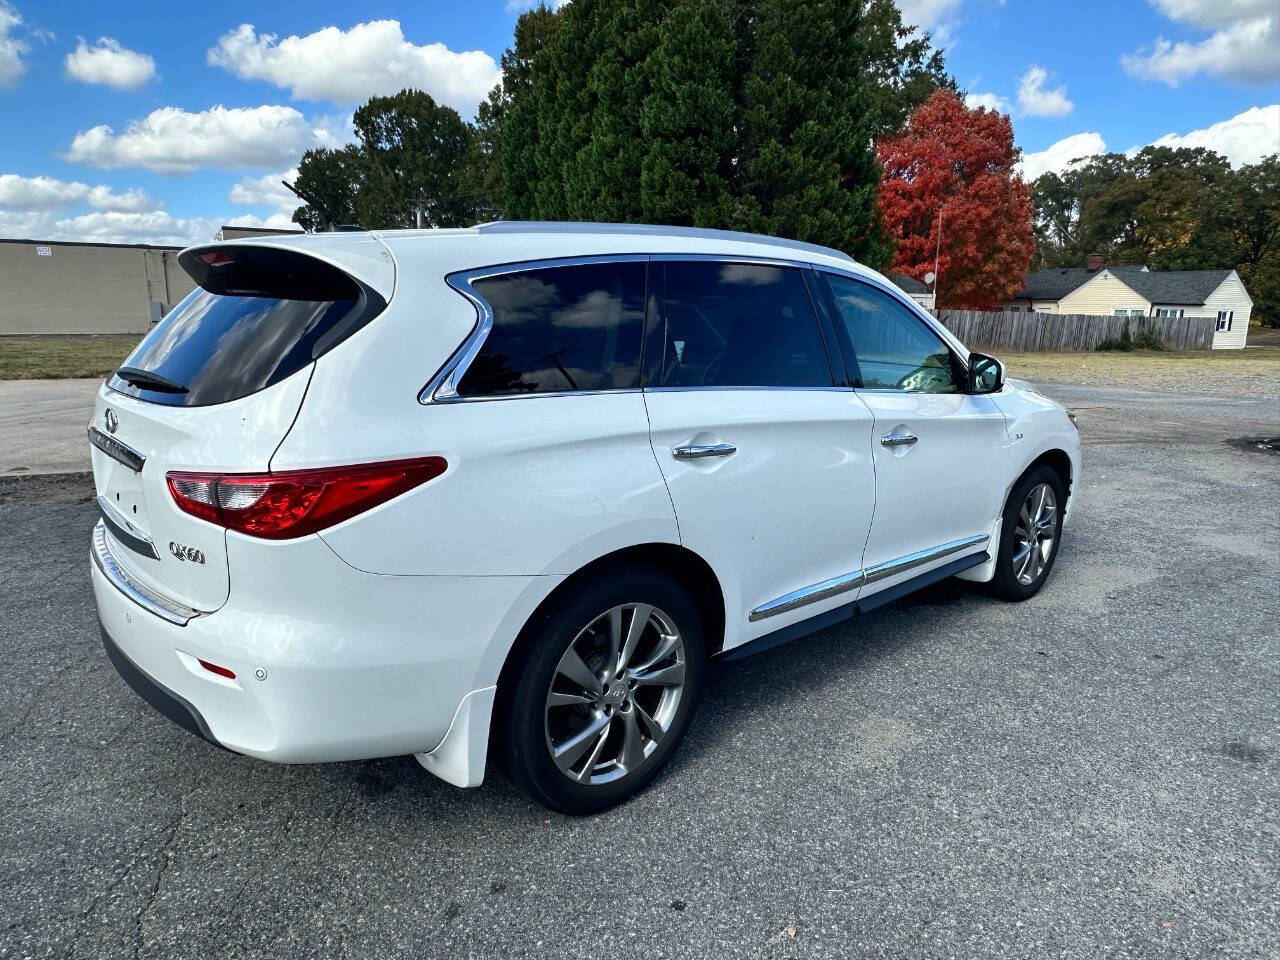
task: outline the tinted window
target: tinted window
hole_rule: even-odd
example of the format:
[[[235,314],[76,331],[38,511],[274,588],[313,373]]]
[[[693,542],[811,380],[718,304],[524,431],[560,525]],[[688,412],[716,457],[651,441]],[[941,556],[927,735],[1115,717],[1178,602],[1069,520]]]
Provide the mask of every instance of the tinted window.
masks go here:
[[[351,299],[308,301],[256,296],[220,296],[198,288],[185,299],[141,342],[110,383],[114,389],[158,403],[195,406],[221,403],[247,396],[290,376],[311,362],[326,334],[358,310],[354,284]],[[163,379],[149,380],[142,372]]]
[[[659,291],[647,346],[646,384],[657,386],[776,386],[785,387],[830,386],[833,382],[817,320],[801,272],[791,268],[708,261],[653,262],[653,281]]]
[[[495,318],[491,332],[459,383],[458,392],[464,396],[491,396],[556,391],[623,389],[638,387],[644,304],[645,264],[641,262],[616,262],[551,268],[503,275],[475,281],[474,287],[489,305]]]
[[[961,392],[953,366],[951,354],[946,344],[906,307],[887,295],[866,284],[834,275],[824,275],[856,360],[862,386],[870,388],[893,388],[910,392],[947,393]]]

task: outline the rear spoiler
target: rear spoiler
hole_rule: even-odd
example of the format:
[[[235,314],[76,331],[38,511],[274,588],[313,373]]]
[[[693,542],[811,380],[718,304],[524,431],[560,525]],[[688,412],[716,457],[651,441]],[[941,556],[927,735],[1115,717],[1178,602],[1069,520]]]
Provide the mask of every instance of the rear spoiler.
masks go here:
[[[228,293],[233,289],[285,296],[279,292],[291,286],[282,272],[299,271],[307,275],[307,285],[313,289],[317,283],[339,283],[338,273],[354,280],[389,301],[395,290],[395,266],[390,252],[382,242],[371,234],[332,233],[313,235],[249,238],[194,246],[182,251],[178,258],[181,266],[201,287],[214,293]],[[231,261],[241,261],[244,265],[230,268],[219,254]],[[215,260],[224,268],[215,270]]]

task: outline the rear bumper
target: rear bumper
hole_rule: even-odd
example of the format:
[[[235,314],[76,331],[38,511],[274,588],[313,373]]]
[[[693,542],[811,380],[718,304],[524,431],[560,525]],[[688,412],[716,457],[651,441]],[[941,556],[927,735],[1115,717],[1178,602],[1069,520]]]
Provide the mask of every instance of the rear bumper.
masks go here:
[[[106,629],[100,625],[101,638],[109,658],[120,675],[133,690],[160,713],[181,727],[217,746],[222,747],[213,736],[204,718],[194,706],[179,695],[159,684],[129,659],[114,641]]]
[[[183,727],[229,750],[276,762],[324,762],[430,752],[441,744],[467,694],[491,686],[520,625],[558,578],[380,576],[359,571],[345,563],[316,537],[280,545],[269,565],[255,565],[230,542],[232,584],[228,602],[214,612],[199,612],[183,625],[149,607],[109,573],[110,565],[90,562],[91,579],[107,652],[125,680],[150,704]],[[106,546],[124,564],[135,562],[108,536]],[[209,672],[200,660],[228,669],[234,679]]]

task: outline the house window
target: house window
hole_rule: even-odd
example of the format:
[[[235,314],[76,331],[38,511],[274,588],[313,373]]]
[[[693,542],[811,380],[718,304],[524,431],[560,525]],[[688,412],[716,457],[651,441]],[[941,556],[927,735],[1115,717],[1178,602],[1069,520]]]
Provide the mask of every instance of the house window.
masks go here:
[[[1128,318],[1135,317],[1145,317],[1146,313],[1145,309],[1141,308],[1114,308],[1111,316]]]
[[[1232,331],[1234,311],[1219,311],[1217,315],[1216,331]]]
[[[1184,317],[1184,309],[1180,308],[1156,308],[1154,316],[1158,317],[1179,318]]]

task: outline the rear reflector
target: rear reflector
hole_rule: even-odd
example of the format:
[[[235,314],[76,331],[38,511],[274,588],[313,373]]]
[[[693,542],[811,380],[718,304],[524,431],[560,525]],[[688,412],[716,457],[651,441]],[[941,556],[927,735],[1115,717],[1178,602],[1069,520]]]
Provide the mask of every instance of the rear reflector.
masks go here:
[[[269,539],[298,538],[333,525],[390,500],[444,473],[448,465],[442,456],[408,460],[260,474],[229,474],[170,472],[165,479],[176,505],[183,511],[217,525],[252,536]]]
[[[236,674],[228,668],[197,658],[197,662],[206,670],[215,674],[232,680],[236,679]]]

